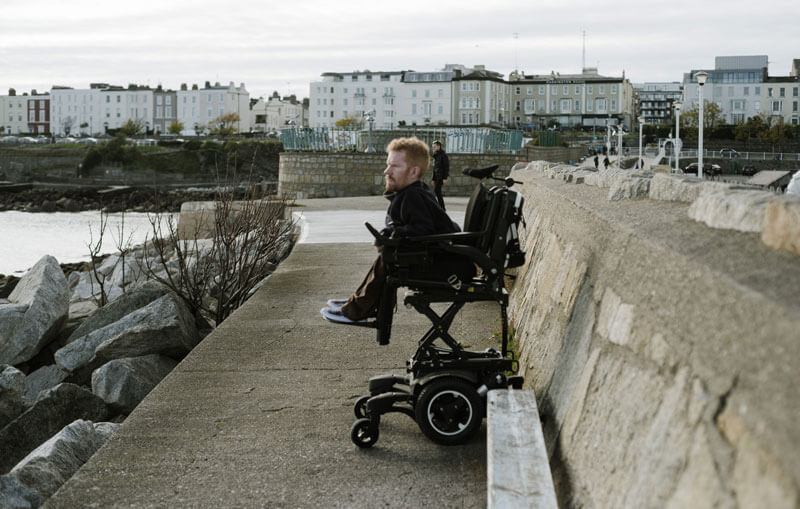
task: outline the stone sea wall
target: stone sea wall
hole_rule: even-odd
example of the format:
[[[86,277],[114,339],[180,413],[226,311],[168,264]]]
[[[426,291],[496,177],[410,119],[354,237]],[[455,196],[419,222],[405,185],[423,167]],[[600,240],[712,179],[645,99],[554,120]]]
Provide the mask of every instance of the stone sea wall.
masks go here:
[[[387,154],[379,152],[373,153],[285,152],[280,154],[279,183],[279,193],[295,199],[378,195],[383,193],[384,187],[383,173]],[[494,176],[505,177],[516,163],[540,158],[555,161],[578,160],[584,149],[533,147],[523,149],[520,154],[449,154],[450,166],[450,177],[444,187],[444,196],[468,196],[474,187],[475,180],[460,173],[465,168],[480,168],[499,163],[500,167]],[[429,183],[430,169],[424,180]]]
[[[595,172],[586,169],[536,162],[512,174],[526,198],[523,237],[528,262],[517,270],[510,311],[526,386],[537,394],[560,504],[565,507],[797,507],[800,502],[800,456],[795,445],[800,442],[800,403],[795,390],[800,382],[800,197],[780,196],[700,180],[622,171]]]

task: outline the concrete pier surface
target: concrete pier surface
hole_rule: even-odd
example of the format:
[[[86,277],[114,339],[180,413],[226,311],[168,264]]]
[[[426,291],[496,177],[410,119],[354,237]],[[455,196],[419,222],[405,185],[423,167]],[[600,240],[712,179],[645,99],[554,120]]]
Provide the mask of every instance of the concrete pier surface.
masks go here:
[[[354,401],[366,393],[369,376],[386,373],[403,374],[405,361],[430,323],[422,316],[400,304],[395,319],[391,345],[377,346],[374,330],[327,323],[318,312],[329,298],[346,296],[357,286],[376,253],[369,242],[315,240],[313,224],[318,211],[352,211],[337,218],[346,226],[380,215],[388,203],[381,197],[314,200],[301,203],[312,228],[260,290],[198,346],[130,415],[113,438],[46,503],[49,507],[484,507],[486,503],[486,425],[467,445],[451,447],[437,445],[425,438],[413,420],[402,414],[390,414],[382,418],[379,441],[372,449],[360,450],[350,440]],[[499,328],[499,311],[493,303],[478,303],[462,309],[451,331],[473,350],[498,345],[493,335]],[[466,198],[452,200],[453,216],[460,224]]]

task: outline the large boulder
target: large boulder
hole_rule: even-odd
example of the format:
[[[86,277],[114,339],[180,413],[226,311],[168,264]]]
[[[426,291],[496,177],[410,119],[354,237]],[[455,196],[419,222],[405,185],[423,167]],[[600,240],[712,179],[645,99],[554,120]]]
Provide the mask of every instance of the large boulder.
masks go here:
[[[78,419],[101,421],[108,416],[107,406],[103,400],[89,391],[74,384],[63,383],[51,389],[42,392],[32,406],[14,420],[0,430],[0,451],[4,451],[0,458],[0,473],[5,473],[34,449],[47,440],[64,427]]]
[[[69,291],[66,278],[56,259],[51,256],[44,256],[23,276],[8,299],[9,304],[0,304],[0,364],[19,364],[32,358],[50,341],[55,337],[68,316],[69,302]]]
[[[0,429],[17,417],[25,410],[24,397],[25,375],[21,372],[12,366],[4,365],[0,365]]]
[[[40,507],[43,504],[44,500],[39,494],[25,486],[14,475],[2,475],[0,478],[0,507],[7,509],[31,509]]]
[[[73,372],[83,368],[94,369],[111,360],[120,358],[140,356],[157,353],[178,359],[186,355],[199,341],[199,336],[193,315],[183,301],[173,293],[167,293],[144,307],[128,314],[116,321],[76,339],[55,353],[56,363],[65,370]]]
[[[120,425],[112,423],[94,423],[84,420],[76,420],[34,450],[23,459],[11,470],[10,475],[15,477],[25,486],[45,499],[49,498],[65,482],[105,443]]]
[[[53,364],[42,367],[30,373],[25,377],[24,386],[24,398],[28,401],[34,401],[42,391],[52,388],[66,380],[69,375],[66,371]]]
[[[91,332],[113,323],[170,292],[169,288],[158,282],[150,280],[134,288],[115,300],[93,312],[68,338],[68,343]]]
[[[93,372],[92,377],[92,392],[103,399],[108,405],[125,413],[130,413],[159,382],[178,364],[175,360],[159,355],[148,355],[139,357],[112,360]]]

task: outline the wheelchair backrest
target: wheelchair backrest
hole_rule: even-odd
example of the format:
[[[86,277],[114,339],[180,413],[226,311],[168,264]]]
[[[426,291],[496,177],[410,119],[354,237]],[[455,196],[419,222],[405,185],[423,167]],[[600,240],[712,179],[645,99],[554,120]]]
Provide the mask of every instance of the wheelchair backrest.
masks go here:
[[[522,208],[524,199],[521,194],[505,186],[495,186],[488,189],[483,183],[479,183],[476,187],[471,196],[466,209],[464,223],[464,231],[473,232],[478,232],[482,234],[476,242],[475,246],[485,252],[499,267],[510,268],[519,266],[524,263],[524,253],[521,249],[518,236],[518,225],[522,218]]]

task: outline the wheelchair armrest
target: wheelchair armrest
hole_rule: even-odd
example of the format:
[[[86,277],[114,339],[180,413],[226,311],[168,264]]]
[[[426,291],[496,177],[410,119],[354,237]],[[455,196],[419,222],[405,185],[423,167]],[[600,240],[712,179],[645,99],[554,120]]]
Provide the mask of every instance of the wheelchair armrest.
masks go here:
[[[383,234],[372,226],[369,222],[364,222],[365,226],[375,239],[374,245],[379,246],[399,246],[401,239],[392,238],[387,236]]]

